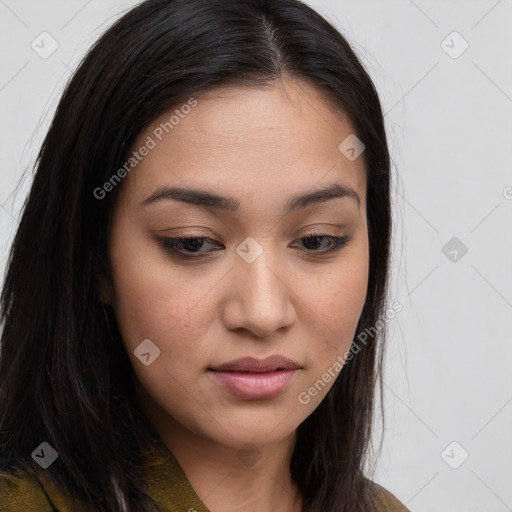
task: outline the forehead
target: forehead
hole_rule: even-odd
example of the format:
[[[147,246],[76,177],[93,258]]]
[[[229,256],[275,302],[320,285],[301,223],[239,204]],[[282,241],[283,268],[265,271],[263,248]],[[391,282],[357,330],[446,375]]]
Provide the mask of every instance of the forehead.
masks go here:
[[[356,190],[363,205],[366,200],[366,172],[363,154],[352,162],[338,148],[347,137],[354,135],[352,123],[344,113],[334,107],[314,86],[302,81],[281,80],[262,88],[223,87],[195,97],[193,102],[185,102],[162,114],[140,133],[132,149],[136,151],[151,140],[153,146],[123,181],[130,202],[142,201],[160,185],[178,185],[182,187],[204,188],[237,197],[256,197],[260,200],[274,196],[280,190],[302,191],[336,181]]]

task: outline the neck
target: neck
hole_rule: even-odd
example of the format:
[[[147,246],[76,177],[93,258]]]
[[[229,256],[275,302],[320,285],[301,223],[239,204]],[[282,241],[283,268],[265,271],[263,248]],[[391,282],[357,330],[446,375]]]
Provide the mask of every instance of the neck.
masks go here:
[[[179,429],[167,429],[163,434],[162,439],[175,456],[196,492],[211,512],[259,510],[271,512],[277,509],[284,512],[299,512],[301,503],[300,494],[296,485],[292,480],[289,468],[295,435],[286,439],[277,445],[262,447],[248,445],[241,450],[219,445],[203,438],[198,438],[187,432],[179,432]]]
[[[152,400],[145,396],[142,402],[145,413],[164,443],[174,455],[196,493],[211,512],[245,512],[249,510],[258,510],[262,512],[272,512],[276,510],[283,512],[302,512],[302,496],[290,473],[290,462],[296,438],[296,431],[276,444],[265,446],[258,446],[248,443],[241,448],[228,446],[192,432],[168,415],[162,413],[160,409],[151,407]]]

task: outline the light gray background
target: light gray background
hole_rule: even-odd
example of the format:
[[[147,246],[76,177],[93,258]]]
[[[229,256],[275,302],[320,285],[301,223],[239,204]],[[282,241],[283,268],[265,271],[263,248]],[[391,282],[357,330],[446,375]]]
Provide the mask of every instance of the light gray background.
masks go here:
[[[512,419],[512,271],[512,174],[511,170],[512,110],[512,0],[447,1],[419,0],[309,0],[309,4],[335,23],[354,45],[377,85],[383,103],[394,166],[395,241],[391,300],[398,300],[404,308],[391,323],[385,383],[386,431],[376,479],[394,493],[415,512],[503,512],[512,510],[512,444],[510,438]],[[9,244],[17,223],[16,218],[31,181],[30,169],[66,81],[93,40],[123,12],[138,2],[127,0],[68,0],[64,1],[0,0],[0,99],[2,111],[0,165],[0,271],[4,269]],[[60,46],[48,59],[42,59],[30,46],[43,30],[49,32]],[[442,249],[451,238],[457,237],[457,262],[444,255]],[[27,179],[14,191],[25,169]],[[463,256],[459,244],[464,244],[469,251]],[[460,55],[466,40],[470,47]]]

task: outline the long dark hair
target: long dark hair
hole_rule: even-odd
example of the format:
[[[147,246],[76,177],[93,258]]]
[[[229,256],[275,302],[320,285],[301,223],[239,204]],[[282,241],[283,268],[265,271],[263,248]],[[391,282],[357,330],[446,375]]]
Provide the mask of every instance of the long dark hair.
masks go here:
[[[182,105],[202,93],[226,85],[263,87],[284,76],[306,80],[318,88],[340,112],[348,115],[358,137],[365,145],[364,157],[367,173],[367,212],[370,252],[368,295],[356,332],[371,331],[364,347],[345,367],[319,407],[299,427],[290,470],[304,497],[304,512],[352,512],[372,509],[372,488],[363,475],[371,440],[375,385],[381,382],[385,328],[371,330],[386,309],[391,225],[390,196],[390,162],[380,101],[370,77],[344,37],[314,10],[297,0],[147,0],[126,13],[91,48],[68,83],[36,161],[35,175],[9,256],[1,298],[0,419],[0,455],[4,471],[34,466],[30,454],[44,440],[54,447],[60,457],[45,471],[57,482],[97,511],[151,510],[141,483],[141,454],[155,434],[135,404],[130,383],[133,373],[112,309],[99,300],[98,288],[102,278],[110,282],[107,242],[110,217],[120,186],[99,200],[93,192],[123,166],[140,131],[167,110]]]

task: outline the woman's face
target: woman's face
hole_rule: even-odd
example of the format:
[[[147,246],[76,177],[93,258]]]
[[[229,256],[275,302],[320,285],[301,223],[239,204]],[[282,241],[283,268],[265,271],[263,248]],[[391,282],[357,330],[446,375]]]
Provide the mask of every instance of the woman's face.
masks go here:
[[[114,213],[109,248],[113,289],[102,296],[113,305],[125,346],[135,372],[140,405],[161,429],[174,424],[192,434],[221,445],[239,448],[249,443],[266,447],[290,435],[322,401],[339,373],[340,361],[350,346],[366,298],[369,256],[366,210],[366,178],[364,162],[351,147],[353,130],[348,120],[324,101],[315,88],[303,82],[282,81],[266,89],[223,88],[199,97],[163,115],[139,135],[134,148],[141,159],[124,179]],[[220,366],[242,357],[262,360],[276,354],[297,363],[298,369],[278,370],[283,364],[271,360],[268,367],[229,365],[221,371]],[[338,186],[353,193],[323,194],[301,200],[296,198]],[[148,200],[161,187],[183,189],[182,193],[167,194]],[[194,190],[230,199],[199,201]],[[177,237],[194,238],[173,247],[168,239]],[[347,244],[336,250],[334,237],[348,237]]]

